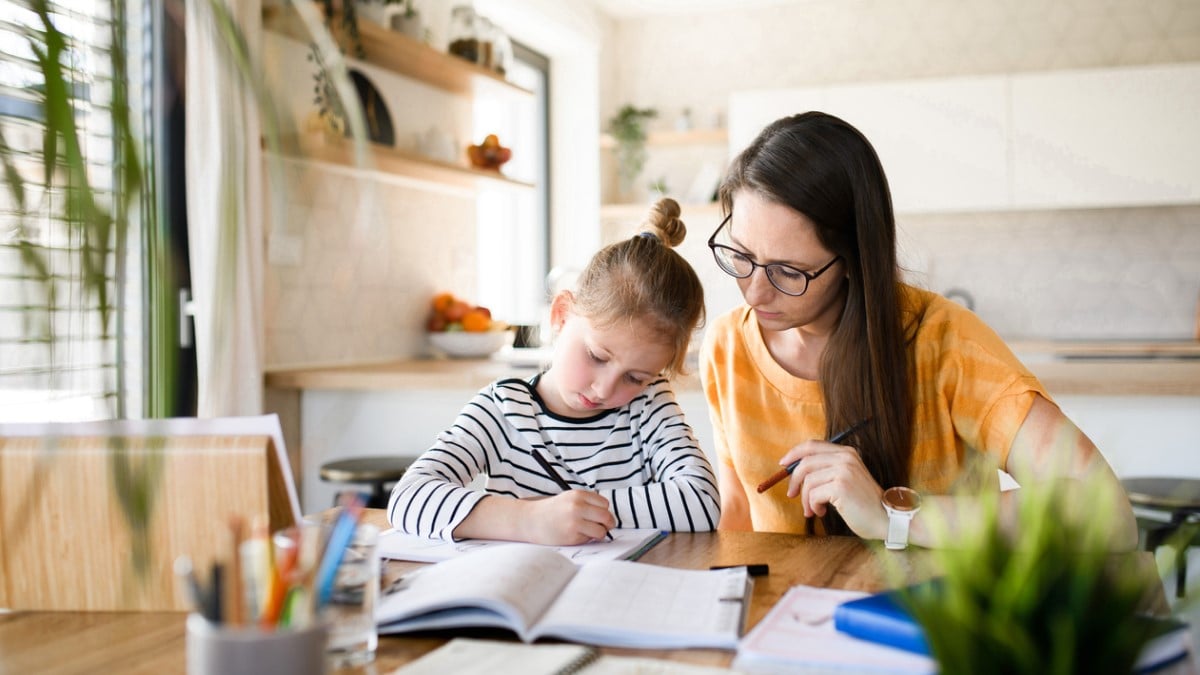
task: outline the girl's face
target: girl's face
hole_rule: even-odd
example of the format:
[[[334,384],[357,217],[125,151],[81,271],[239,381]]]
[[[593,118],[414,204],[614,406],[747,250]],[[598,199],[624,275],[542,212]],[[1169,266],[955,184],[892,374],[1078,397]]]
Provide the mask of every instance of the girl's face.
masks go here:
[[[836,256],[821,244],[814,224],[803,214],[750,190],[741,190],[734,194],[732,214],[726,240],[736,249],[758,264],[782,263],[798,270],[814,273],[832,261]],[[806,292],[800,296],[787,295],[773,286],[763,268],[755,268],[751,276],[737,281],[745,301],[753,308],[758,322],[764,330],[780,331],[802,327],[815,332],[828,332],[835,326],[845,301],[845,262],[839,259],[809,283]]]
[[[661,374],[673,358],[673,349],[643,321],[633,320],[602,328],[595,326],[587,318],[572,311],[570,293],[564,293],[556,298],[552,307],[552,321],[559,332],[556,339],[552,365],[539,381],[538,392],[551,412],[565,417],[582,418],[625,405]]]

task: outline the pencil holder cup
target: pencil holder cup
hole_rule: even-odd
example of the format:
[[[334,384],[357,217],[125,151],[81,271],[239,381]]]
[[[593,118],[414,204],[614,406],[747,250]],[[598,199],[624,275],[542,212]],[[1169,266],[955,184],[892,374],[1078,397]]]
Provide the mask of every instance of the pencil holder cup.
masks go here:
[[[233,627],[214,624],[198,614],[192,614],[187,618],[186,639],[186,662],[188,675],[257,675],[263,673],[287,673],[295,675],[324,675],[329,672],[325,653],[327,630],[323,625],[297,630],[264,631],[253,627]]]

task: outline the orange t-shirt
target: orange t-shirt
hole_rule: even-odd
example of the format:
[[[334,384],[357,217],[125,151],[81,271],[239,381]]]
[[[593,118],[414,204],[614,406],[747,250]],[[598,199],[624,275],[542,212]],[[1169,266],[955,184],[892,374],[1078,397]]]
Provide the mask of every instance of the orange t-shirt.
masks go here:
[[[946,493],[963,472],[972,453],[987,453],[1003,468],[1013,439],[1033,403],[1035,393],[1050,398],[1038,380],[1015,356],[999,336],[970,311],[934,293],[905,286],[906,316],[924,312],[914,340],[916,375],[914,446],[909,467],[909,486],[924,493]],[[798,499],[788,499],[783,488],[756,493],[757,484],[779,470],[778,460],[794,445],[825,435],[825,407],[819,383],[794,376],[782,368],[769,354],[751,308],[743,305],[717,318],[707,330],[700,356],[700,374],[712,421],[719,471],[733,471],[747,496],[752,524],[756,531],[805,532],[805,519]]]

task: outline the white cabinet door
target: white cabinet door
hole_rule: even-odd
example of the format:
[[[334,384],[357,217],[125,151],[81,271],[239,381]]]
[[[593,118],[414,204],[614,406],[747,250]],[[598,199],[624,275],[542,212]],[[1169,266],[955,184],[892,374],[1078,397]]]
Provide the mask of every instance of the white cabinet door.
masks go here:
[[[1200,200],[1200,64],[1173,64],[1142,67],[1054,72],[1012,76],[1014,205],[1019,208],[1064,208],[1194,203]]]
[[[821,110],[842,117],[860,129],[875,146],[891,185],[897,213],[1164,205],[1200,203],[1200,63],[941,79],[899,81],[733,93],[730,101],[730,153],[736,155],[769,121],[807,110]]]
[[[1008,167],[1006,160],[1008,131],[1005,110],[1006,85],[1003,77],[978,77],[940,80],[919,80],[830,88],[826,110],[855,125],[871,142],[879,155],[891,187],[896,212],[936,212],[1003,209],[1010,203]]]
[[[1006,81],[1002,76],[930,80],[918,80],[737,93],[730,98],[730,153],[738,152],[767,124],[777,118],[809,110],[819,110],[841,117],[859,129],[875,147],[888,178],[896,212],[934,212],[1005,209],[1011,201],[1007,157]]]

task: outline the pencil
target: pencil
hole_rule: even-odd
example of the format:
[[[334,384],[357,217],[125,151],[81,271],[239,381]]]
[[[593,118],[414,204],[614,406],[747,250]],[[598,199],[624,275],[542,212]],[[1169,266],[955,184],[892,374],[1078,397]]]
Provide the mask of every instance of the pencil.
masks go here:
[[[801,460],[797,459],[786,466],[762,482],[757,487],[757,492],[761,494],[789,476],[796,468],[799,464]],[[828,441],[835,444],[840,442],[852,433],[858,430],[870,422],[871,418],[869,417],[852,425],[846,429],[832,436]]]
[[[568,491],[572,489],[558,473],[545,457],[536,449],[531,449],[530,453],[549,478],[555,482],[558,487],[564,491]],[[605,536],[607,540],[612,541],[612,536],[610,532],[606,532]]]

